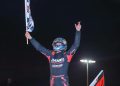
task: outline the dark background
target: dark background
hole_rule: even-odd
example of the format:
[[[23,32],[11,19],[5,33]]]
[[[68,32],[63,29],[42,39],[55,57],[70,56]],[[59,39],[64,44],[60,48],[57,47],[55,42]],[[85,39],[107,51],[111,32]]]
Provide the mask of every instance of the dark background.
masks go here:
[[[74,25],[77,21],[81,21],[82,27],[81,39],[81,43],[79,48],[70,64],[68,73],[70,78],[70,82],[71,86],[86,86],[86,65],[78,61],[83,58],[90,58],[96,60],[96,64],[89,64],[89,83],[91,83],[100,70],[104,69],[105,78],[105,82],[106,86],[120,86],[119,72],[120,72],[119,68],[120,62],[119,63],[120,57],[120,41],[119,36],[120,30],[120,0],[31,0],[31,8],[32,14],[35,24],[35,30],[31,34],[44,46],[50,49],[52,49],[51,45],[54,38],[59,37],[64,37],[68,42],[68,48],[71,46],[74,40],[75,30]],[[1,0],[0,5],[0,86],[6,86],[9,77],[12,81],[10,80],[11,86],[49,86],[49,66],[48,61],[42,54],[37,52],[30,44],[26,46],[26,40],[24,36],[25,30],[24,6],[24,0]]]

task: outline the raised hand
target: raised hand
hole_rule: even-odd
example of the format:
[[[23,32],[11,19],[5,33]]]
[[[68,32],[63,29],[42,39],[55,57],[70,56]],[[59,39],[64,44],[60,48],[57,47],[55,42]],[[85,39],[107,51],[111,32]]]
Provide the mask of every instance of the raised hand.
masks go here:
[[[80,31],[81,29],[81,25],[79,21],[76,25],[75,23],[75,27],[77,31]]]
[[[26,31],[25,36],[27,39],[32,39],[32,37],[29,32],[27,32]]]

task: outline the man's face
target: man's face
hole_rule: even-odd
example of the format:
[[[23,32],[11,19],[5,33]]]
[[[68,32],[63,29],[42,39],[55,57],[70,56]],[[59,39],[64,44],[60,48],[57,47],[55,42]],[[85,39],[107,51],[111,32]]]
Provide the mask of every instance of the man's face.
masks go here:
[[[56,38],[53,42],[53,44],[52,42],[53,50],[58,51],[62,51],[66,50],[67,46],[66,44],[67,44],[66,40],[62,38]]]

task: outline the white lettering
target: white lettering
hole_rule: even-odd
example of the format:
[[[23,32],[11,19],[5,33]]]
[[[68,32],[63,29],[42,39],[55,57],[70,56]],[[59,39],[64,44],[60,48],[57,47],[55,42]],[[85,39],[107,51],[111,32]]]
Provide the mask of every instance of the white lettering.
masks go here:
[[[59,64],[57,63],[63,63],[64,62],[64,58],[59,58],[61,59],[53,59],[52,58],[51,63]]]
[[[63,66],[63,64],[59,64],[61,65],[52,65],[53,68],[59,68]]]

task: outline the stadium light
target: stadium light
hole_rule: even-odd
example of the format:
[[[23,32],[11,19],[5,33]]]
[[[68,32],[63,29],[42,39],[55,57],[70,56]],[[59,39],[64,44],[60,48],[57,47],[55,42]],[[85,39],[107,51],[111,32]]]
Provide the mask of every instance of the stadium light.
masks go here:
[[[87,86],[89,86],[89,82],[88,73],[88,64],[96,63],[96,62],[97,61],[93,60],[88,59],[90,60],[86,59],[81,59],[80,62],[85,63],[87,64]]]
[[[79,61],[82,61],[80,62],[87,63],[95,63],[97,61],[91,60],[83,59]]]

